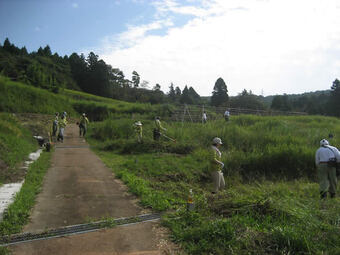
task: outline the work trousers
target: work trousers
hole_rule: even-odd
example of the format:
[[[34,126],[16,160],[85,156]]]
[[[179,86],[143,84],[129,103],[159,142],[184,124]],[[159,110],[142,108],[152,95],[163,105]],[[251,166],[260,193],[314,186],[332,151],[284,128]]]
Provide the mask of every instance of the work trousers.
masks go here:
[[[87,131],[87,129],[86,125],[80,124],[79,125],[79,136],[82,136],[83,134],[83,138],[84,137]]]
[[[337,183],[336,168],[334,167],[330,167],[326,164],[319,164],[317,167],[317,172],[319,184],[320,193],[327,193],[328,191],[331,193],[335,194],[336,192],[337,187]]]
[[[218,189],[223,189],[225,186],[225,182],[224,177],[222,171],[213,171],[211,174],[213,182],[213,192],[217,192],[220,190]]]
[[[59,140],[62,141],[64,140],[64,132],[65,128],[59,128],[58,140],[57,138],[58,142]]]

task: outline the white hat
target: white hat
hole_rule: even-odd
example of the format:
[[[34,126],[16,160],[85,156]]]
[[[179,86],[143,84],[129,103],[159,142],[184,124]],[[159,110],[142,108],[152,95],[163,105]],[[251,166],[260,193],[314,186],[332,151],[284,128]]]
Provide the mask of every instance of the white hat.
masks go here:
[[[213,144],[218,144],[222,145],[222,142],[220,138],[216,137],[213,139]]]
[[[86,116],[85,112],[84,114],[83,112],[82,116]]]
[[[320,146],[325,146],[329,145],[329,143],[326,139],[322,139],[320,142]]]
[[[135,122],[135,125],[142,126],[142,124],[139,120],[138,122]]]

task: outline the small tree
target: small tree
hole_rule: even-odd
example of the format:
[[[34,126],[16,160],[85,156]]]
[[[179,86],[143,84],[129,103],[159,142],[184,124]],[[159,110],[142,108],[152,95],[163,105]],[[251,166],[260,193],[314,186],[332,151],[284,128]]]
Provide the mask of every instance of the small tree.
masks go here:
[[[132,74],[132,81],[133,85],[135,88],[139,87],[140,79],[140,75],[135,71],[133,71]]]
[[[215,85],[212,94],[211,101],[211,105],[216,106],[223,106],[227,104],[229,98],[228,96],[228,92],[227,87],[223,79],[219,77],[215,83]]]
[[[168,96],[171,102],[175,102],[176,100],[176,94],[173,83],[172,82],[169,88]]]
[[[335,116],[340,117],[340,82],[338,79],[334,79],[336,80],[332,83],[331,90],[331,92],[329,100],[329,111],[331,115]]]

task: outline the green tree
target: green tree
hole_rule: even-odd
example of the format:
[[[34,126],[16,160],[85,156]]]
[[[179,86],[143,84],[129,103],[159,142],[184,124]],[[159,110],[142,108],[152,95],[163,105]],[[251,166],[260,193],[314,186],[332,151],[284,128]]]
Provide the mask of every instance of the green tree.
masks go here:
[[[228,92],[227,87],[223,79],[219,77],[215,83],[214,88],[212,94],[211,101],[211,105],[216,106],[223,106],[227,105],[229,97],[228,96]]]
[[[171,83],[171,86],[170,84],[168,95],[169,99],[171,102],[175,102],[176,100],[176,94],[173,83]]]
[[[271,109],[283,111],[287,111],[291,110],[291,105],[289,101],[289,99],[287,94],[283,94],[285,95],[278,95],[273,98],[271,106]]]
[[[330,114],[334,116],[340,117],[340,82],[338,79],[334,79],[336,80],[332,83],[331,90],[331,92],[329,100],[329,106]]]
[[[265,109],[265,105],[264,104],[260,99],[260,97],[255,95],[250,91],[249,92],[245,89],[240,93],[239,92],[238,96],[230,98],[230,107],[235,108],[253,109],[257,110],[261,110]]]
[[[189,90],[189,95],[192,100],[194,104],[199,104],[201,100],[201,98],[199,94],[195,91],[193,87],[190,87]]]
[[[180,102],[183,104],[192,104],[193,102],[192,98],[190,96],[189,90],[187,86],[188,85],[186,85],[182,92],[182,94],[180,98]]]
[[[133,71],[132,74],[132,81],[133,85],[135,88],[139,87],[140,79],[140,75],[135,71]]]

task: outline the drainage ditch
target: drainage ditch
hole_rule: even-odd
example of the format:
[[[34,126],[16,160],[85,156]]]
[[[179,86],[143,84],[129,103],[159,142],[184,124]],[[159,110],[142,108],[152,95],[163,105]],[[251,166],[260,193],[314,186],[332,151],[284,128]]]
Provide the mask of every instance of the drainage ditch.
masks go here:
[[[139,223],[158,220],[161,216],[161,214],[156,213],[154,214],[145,214],[132,217],[121,218],[115,219],[111,219],[100,221],[63,227],[60,228],[47,230],[43,232],[37,233],[24,233],[7,236],[0,237],[0,246],[7,246],[20,243],[29,242],[67,236],[72,235],[86,233],[96,231],[101,229],[110,228],[116,226],[121,226]]]

